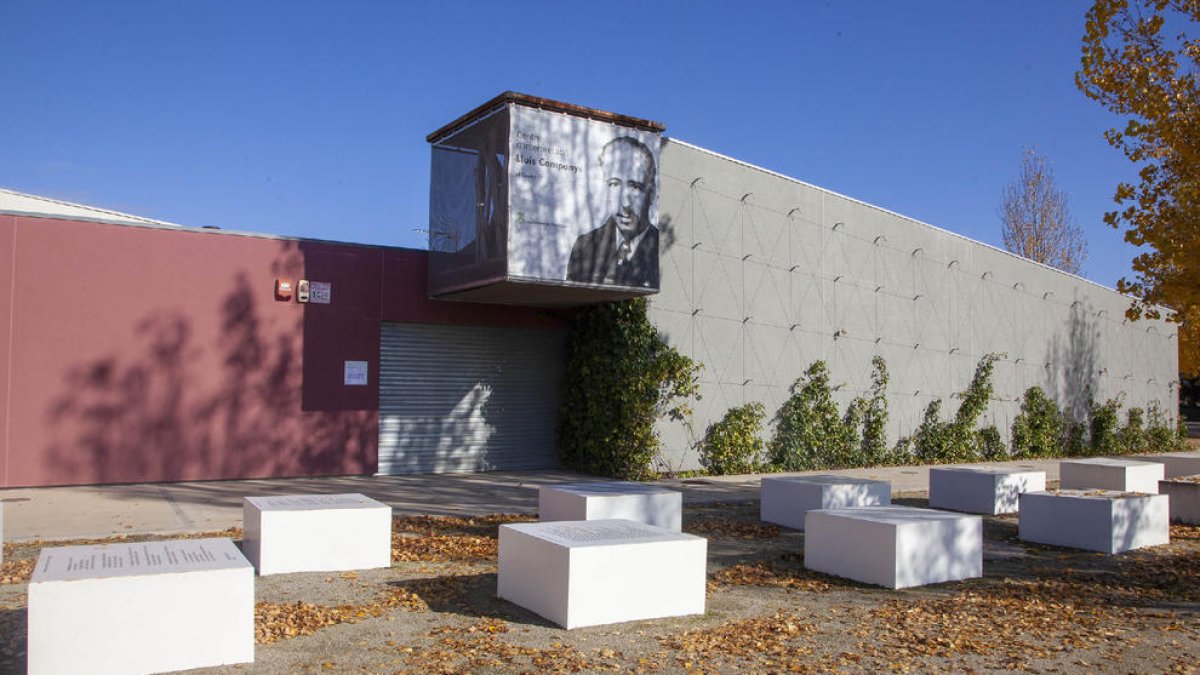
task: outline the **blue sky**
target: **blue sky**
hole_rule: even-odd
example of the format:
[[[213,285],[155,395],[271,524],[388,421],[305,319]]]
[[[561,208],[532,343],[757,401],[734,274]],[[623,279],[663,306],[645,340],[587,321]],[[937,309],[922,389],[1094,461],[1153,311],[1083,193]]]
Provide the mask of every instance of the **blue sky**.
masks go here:
[[[1085,98],[1073,85],[1087,3],[1068,0],[848,2],[432,2],[164,0],[3,0],[0,8],[0,187],[120,210],[188,225],[423,248],[428,206],[429,151],[425,135],[502,91],[512,90],[662,121],[669,135],[997,246],[1001,244],[997,207],[1002,188],[1015,178],[1023,146],[1034,146],[1049,159],[1092,248],[1084,276],[1110,287],[1127,274],[1135,250],[1101,221],[1118,181],[1134,179],[1137,168],[1104,141],[1102,132],[1122,122]]]

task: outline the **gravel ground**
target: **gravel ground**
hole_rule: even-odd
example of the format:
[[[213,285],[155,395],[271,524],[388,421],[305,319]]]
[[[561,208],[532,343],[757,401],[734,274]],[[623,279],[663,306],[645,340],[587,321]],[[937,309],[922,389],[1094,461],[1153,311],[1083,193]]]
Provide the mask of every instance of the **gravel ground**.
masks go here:
[[[202,673],[409,672],[419,673],[602,672],[988,672],[1008,670],[1060,673],[1121,672],[1195,672],[1200,662],[1200,527],[1172,526],[1172,544],[1113,556],[1019,542],[1016,516],[986,517],[984,578],[892,591],[810,572],[803,569],[804,534],[760,523],[757,502],[685,506],[684,530],[709,538],[707,612],[701,616],[634,622],[566,631],[496,596],[495,532],[499,522],[529,519],[525,516],[396,518],[392,568],[350,573],[293,573],[256,579],[258,645],[254,664],[197,670]],[[0,584],[0,672],[24,672],[26,579],[40,544],[7,544]],[[927,507],[922,495],[901,496],[896,503]]]

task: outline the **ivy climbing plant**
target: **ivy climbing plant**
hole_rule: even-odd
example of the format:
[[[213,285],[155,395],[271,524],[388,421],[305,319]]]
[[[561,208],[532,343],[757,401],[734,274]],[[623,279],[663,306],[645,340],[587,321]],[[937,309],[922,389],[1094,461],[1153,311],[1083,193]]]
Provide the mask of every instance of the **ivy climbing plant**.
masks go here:
[[[1164,413],[1156,401],[1151,401],[1146,409],[1134,407],[1125,410],[1125,424],[1120,424],[1123,396],[1119,395],[1102,403],[1089,399],[1086,420],[1070,419],[1041,388],[1034,386],[1025,391],[1020,414],[1014,420],[1012,428],[1013,456],[1018,458],[1156,453],[1183,449],[1186,445],[1186,427],[1172,426],[1170,416]]]
[[[885,435],[888,416],[887,394],[888,372],[884,358],[876,355],[872,360],[872,383],[866,396],[854,398],[841,415],[835,401],[827,364],[819,359],[790,388],[791,395],[781,406],[775,417],[775,432],[769,444],[769,456],[774,469],[789,471],[870,466],[892,462]]]
[[[789,397],[777,412],[775,419],[776,429],[769,445],[770,460],[773,465],[785,471],[798,471],[825,468],[829,454],[840,454],[839,449],[845,442],[846,433],[830,385],[828,367],[824,361],[818,360],[811,364],[804,374],[791,385]]]
[[[996,453],[998,433],[984,432],[976,428],[977,421],[984,413],[994,393],[993,376],[995,363],[1006,355],[998,353],[991,353],[983,356],[978,363],[972,380],[966,390],[956,395],[961,401],[953,419],[947,422],[941,419],[941,399],[932,401],[926,409],[922,423],[915,432],[912,444],[917,459],[924,463],[940,463],[977,461],[986,455]]]
[[[890,455],[887,439],[886,425],[889,418],[887,396],[887,389],[889,375],[885,359],[881,356],[877,355],[872,358],[871,386],[866,397],[861,399],[863,432],[860,451],[861,455],[859,465],[864,466],[874,466],[892,463],[893,459]]]
[[[720,420],[709,425],[699,447],[701,463],[710,474],[717,475],[744,474],[756,472],[761,469],[764,444],[761,438],[762,424],[766,414],[762,403],[753,402],[732,408]]]
[[[1013,422],[1011,432],[1014,458],[1029,458],[1052,457],[1062,454],[1066,441],[1068,421],[1052,398],[1048,397],[1041,387],[1034,386],[1025,391],[1022,401],[1020,412]]]
[[[653,427],[659,418],[684,419],[691,415],[689,403],[698,393],[698,364],[670,346],[649,322],[647,300],[640,298],[590,306],[578,310],[568,335],[565,391],[560,412],[559,447],[563,465],[580,471],[622,479],[643,480],[655,478],[654,461],[660,450],[660,441]]]

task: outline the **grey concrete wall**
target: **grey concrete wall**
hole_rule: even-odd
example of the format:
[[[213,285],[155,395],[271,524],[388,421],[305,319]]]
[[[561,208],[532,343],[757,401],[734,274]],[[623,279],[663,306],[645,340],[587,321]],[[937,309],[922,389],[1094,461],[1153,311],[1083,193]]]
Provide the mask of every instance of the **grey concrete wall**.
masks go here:
[[[1176,326],[1161,320],[1126,321],[1129,299],[1112,290],[903,216],[675,140],[663,143],[660,208],[663,247],[660,294],[651,298],[651,318],[674,346],[703,364],[702,393],[691,426],[663,423],[664,461],[672,469],[698,467],[694,442],[731,407],[758,400],[772,416],[788,395],[788,388],[815,359],[827,361],[842,407],[869,387],[871,357],[882,354],[890,370],[888,430],[891,442],[914,431],[929,401],[941,398],[945,416],[958,408],[952,396],[966,388],[981,356],[995,351],[1008,354],[995,368],[996,395],[983,422],[995,424],[1006,438],[1024,390],[1037,384],[1076,414],[1085,410],[1088,389],[1098,401],[1121,396],[1126,408],[1156,402],[1173,415],[1178,403]]]

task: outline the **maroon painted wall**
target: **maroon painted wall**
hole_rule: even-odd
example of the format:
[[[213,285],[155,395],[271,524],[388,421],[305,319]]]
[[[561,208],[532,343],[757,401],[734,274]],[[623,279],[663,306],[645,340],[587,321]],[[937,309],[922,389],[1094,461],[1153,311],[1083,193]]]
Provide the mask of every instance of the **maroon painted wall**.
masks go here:
[[[10,366],[11,356],[12,291],[12,283],[15,273],[15,217],[0,214],[0,486],[6,485],[5,479],[8,473],[9,458],[7,450],[10,433],[9,417],[10,401],[11,370]]]
[[[200,230],[175,230],[0,215],[0,486],[18,486],[374,473],[377,467],[380,321],[412,321],[561,328],[561,317],[536,310],[428,301],[425,252],[247,236]],[[275,278],[331,282],[332,302],[327,305],[275,301]],[[370,363],[368,387],[343,385],[343,362],[358,359]]]

